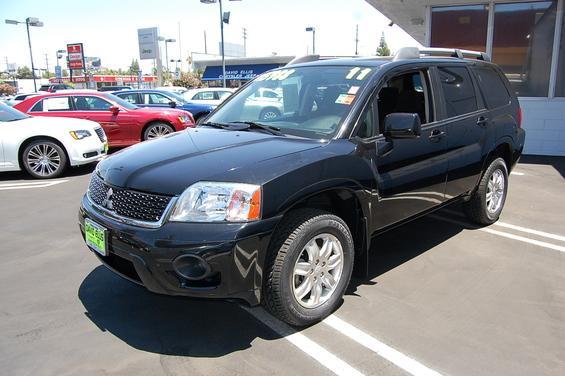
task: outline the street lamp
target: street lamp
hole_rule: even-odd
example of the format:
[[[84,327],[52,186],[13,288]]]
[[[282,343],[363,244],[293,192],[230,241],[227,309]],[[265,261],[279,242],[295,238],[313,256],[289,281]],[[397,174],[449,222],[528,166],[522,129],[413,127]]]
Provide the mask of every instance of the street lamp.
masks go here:
[[[315,35],[316,31],[315,27],[306,27],[305,31],[308,32],[312,32],[312,36],[313,40],[312,42],[313,46],[313,53],[311,54],[315,55],[316,54],[315,41]]]
[[[222,67],[223,87],[226,88],[226,73],[225,62],[224,39],[224,22],[229,24],[229,14],[225,15],[223,11],[222,0],[200,0],[201,3],[206,4],[212,4],[218,2],[219,4],[220,15],[221,37],[221,47],[222,63]],[[240,0],[228,0],[231,1],[242,1]]]
[[[172,43],[176,42],[176,39],[172,38],[169,38],[164,40],[165,44],[165,50],[166,54],[165,58],[166,62],[166,66],[167,72],[170,72],[169,68],[168,55],[168,43]]]
[[[32,73],[34,85],[34,89],[37,93],[37,88],[35,75],[35,71],[32,50],[29,27],[31,26],[38,27],[43,27],[44,23],[38,20],[40,19],[33,17],[27,17],[25,22],[14,20],[10,20],[6,19],[4,23],[9,24],[15,25],[22,24],[26,24],[27,34],[30,54],[31,62]]]

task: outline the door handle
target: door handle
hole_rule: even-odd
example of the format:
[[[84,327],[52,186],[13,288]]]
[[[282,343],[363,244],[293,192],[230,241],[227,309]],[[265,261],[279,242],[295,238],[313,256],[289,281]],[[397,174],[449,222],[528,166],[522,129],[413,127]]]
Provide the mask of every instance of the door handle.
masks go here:
[[[481,116],[477,119],[477,123],[476,124],[480,126],[484,126],[488,125],[488,123],[489,119],[487,117]]]
[[[429,140],[433,142],[436,142],[440,140],[446,133],[443,131],[436,129],[432,131],[429,137]]]

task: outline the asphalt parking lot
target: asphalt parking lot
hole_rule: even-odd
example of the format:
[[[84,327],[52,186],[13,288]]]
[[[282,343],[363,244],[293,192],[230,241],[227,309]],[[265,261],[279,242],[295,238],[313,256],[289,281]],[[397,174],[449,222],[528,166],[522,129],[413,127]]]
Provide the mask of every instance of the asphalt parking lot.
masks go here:
[[[454,206],[374,238],[369,280],[353,280],[341,308],[322,323],[297,331],[273,319],[260,308],[243,307],[235,303],[157,296],[105,270],[82,242],[77,224],[77,211],[81,195],[85,192],[92,167],[81,168],[55,181],[29,180],[23,173],[0,174],[0,318],[0,374],[7,375],[247,375],[251,374],[370,375],[433,374],[459,375],[565,375],[565,203],[565,158],[523,158],[511,176],[508,200],[500,222],[481,230],[469,225]]]

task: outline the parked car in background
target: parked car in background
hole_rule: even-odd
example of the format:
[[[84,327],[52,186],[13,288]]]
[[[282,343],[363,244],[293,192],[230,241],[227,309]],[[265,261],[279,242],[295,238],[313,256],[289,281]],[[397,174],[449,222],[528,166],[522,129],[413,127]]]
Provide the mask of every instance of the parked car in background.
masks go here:
[[[260,88],[247,97],[244,107],[242,109],[247,117],[262,120],[269,120],[279,118],[283,113],[284,109],[283,96],[276,91],[269,88]],[[318,106],[314,100],[313,107]]]
[[[289,324],[303,326],[322,320],[340,306],[354,267],[368,275],[370,253],[382,248],[376,235],[450,204],[460,202],[469,219],[483,226],[496,222],[504,208],[510,173],[522,153],[525,136],[519,102],[503,72],[482,53],[444,49],[432,52],[441,56],[419,57],[427,52],[407,47],[389,59],[359,58],[337,59],[293,63],[260,76],[232,96],[195,129],[136,146],[105,159],[97,167],[79,211],[80,228],[88,246],[105,265],[122,276],[156,293],[207,298],[241,299],[252,305],[262,304],[274,315]],[[250,116],[244,108],[258,97],[284,103],[284,112],[278,117],[266,119]],[[413,237],[415,252],[427,240]],[[272,108],[272,103],[261,98],[264,107]],[[148,201],[159,204],[146,211]],[[136,197],[122,205],[122,197]],[[108,206],[108,196],[116,197]]]
[[[220,104],[231,95],[235,92],[235,89],[223,88],[199,88],[197,89],[191,89],[183,93],[182,96],[188,101],[198,103],[202,103],[216,106]]]
[[[113,94],[121,98],[130,103],[136,104],[141,107],[154,107],[156,108],[167,107],[180,109],[191,112],[196,122],[202,117],[207,115],[214,110],[216,106],[205,104],[195,103],[187,101],[181,96],[172,92],[161,90],[156,90],[150,89],[133,90],[114,92]]]
[[[130,90],[133,88],[129,86],[103,86],[99,88],[98,87],[98,91],[103,92],[112,92],[122,90]]]
[[[70,90],[74,89],[73,87],[65,84],[44,84],[46,85],[41,85],[41,86],[38,90],[38,91],[51,92],[55,92],[59,90]]]
[[[42,179],[58,177],[70,166],[78,166],[98,161],[106,154],[108,146],[106,136],[99,124],[87,120],[50,117],[34,117],[21,112],[4,104],[0,104],[0,171],[12,171],[25,170],[33,177]]]
[[[188,89],[184,87],[180,86],[163,86],[161,87],[156,87],[155,90],[161,90],[171,92],[177,94],[181,94],[185,93]]]
[[[19,94],[15,95],[12,99],[10,99],[5,103],[11,106],[13,106],[17,104],[30,97],[39,95],[42,93],[22,93],[24,94]]]
[[[191,114],[185,111],[171,108],[141,108],[109,93],[101,93],[94,91],[80,91],[76,90],[72,92],[45,94],[27,99],[14,107],[21,111],[36,116],[80,118],[95,121],[102,126],[108,138],[109,145],[113,147],[128,146],[146,140],[163,136],[170,133],[194,126],[194,120]]]

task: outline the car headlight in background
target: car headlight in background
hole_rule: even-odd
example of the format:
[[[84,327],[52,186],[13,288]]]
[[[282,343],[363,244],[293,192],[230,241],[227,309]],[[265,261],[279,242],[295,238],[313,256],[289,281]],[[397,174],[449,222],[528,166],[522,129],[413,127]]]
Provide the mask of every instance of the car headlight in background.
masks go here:
[[[198,182],[186,189],[180,197],[176,204],[169,221],[184,222],[246,222],[260,219],[261,209],[261,187],[256,185],[237,183],[211,182]]]
[[[194,121],[187,115],[180,115],[178,118],[181,123],[190,123]]]
[[[87,137],[91,136],[91,133],[87,130],[78,130],[74,131],[71,131],[69,132],[72,137],[76,140],[80,140]]]

